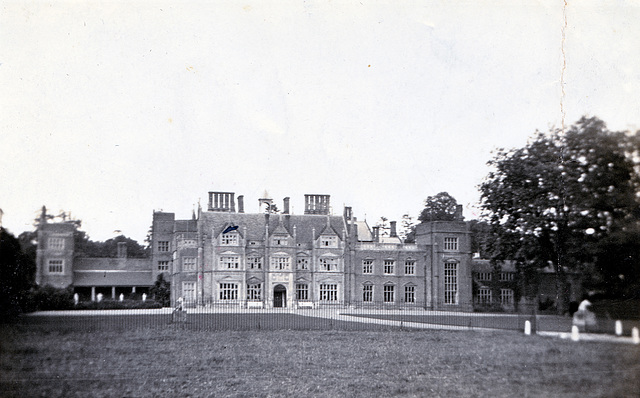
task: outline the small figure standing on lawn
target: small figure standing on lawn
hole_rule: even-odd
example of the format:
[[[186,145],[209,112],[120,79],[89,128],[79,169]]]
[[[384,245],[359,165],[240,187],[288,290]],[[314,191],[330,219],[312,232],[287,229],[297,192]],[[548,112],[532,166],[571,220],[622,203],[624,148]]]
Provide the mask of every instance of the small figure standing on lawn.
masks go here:
[[[145,302],[147,297],[146,293],[143,293],[142,296],[142,301]]]
[[[177,300],[176,310],[181,311],[183,310],[183,298],[181,297],[180,296]]]
[[[595,313],[591,311],[591,307],[592,303],[585,297],[580,303],[577,310],[574,314],[573,319],[573,325],[577,326],[582,331],[587,331],[587,327],[591,327],[596,325],[596,320]]]
[[[98,293],[97,297],[97,301],[100,302],[103,300],[103,295],[102,293]]]
[[[73,297],[75,307],[76,306],[77,306],[79,302],[79,297],[78,293],[75,293]]]
[[[122,292],[119,296],[119,301],[122,302],[123,302],[124,298],[124,294]]]

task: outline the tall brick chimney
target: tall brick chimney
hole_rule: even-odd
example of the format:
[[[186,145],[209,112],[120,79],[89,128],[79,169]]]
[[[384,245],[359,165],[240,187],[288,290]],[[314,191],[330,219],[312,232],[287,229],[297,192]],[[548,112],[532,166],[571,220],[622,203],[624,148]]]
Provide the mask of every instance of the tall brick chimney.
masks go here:
[[[314,194],[305,194],[305,209],[304,214],[311,214],[330,215],[330,195]]]
[[[239,195],[237,198],[238,204],[238,213],[244,213],[244,197],[243,195]]]
[[[397,237],[396,225],[396,221],[390,221],[390,237]]]
[[[285,197],[283,200],[283,209],[282,214],[289,214],[290,212],[290,197]]]

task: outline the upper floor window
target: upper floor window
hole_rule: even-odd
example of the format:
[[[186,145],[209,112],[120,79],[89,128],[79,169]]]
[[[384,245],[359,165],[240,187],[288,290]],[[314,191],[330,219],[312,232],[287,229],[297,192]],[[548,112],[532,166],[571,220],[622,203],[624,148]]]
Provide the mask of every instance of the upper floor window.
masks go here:
[[[158,270],[161,271],[168,271],[169,269],[169,261],[158,261]]]
[[[159,241],[158,244],[158,251],[161,252],[168,252],[169,250],[169,241]]]
[[[290,257],[286,256],[274,256],[270,258],[270,263],[271,269],[280,270],[285,270],[290,269]]]
[[[492,273],[490,272],[477,272],[476,275],[476,279],[480,281],[491,281],[492,279]]]
[[[239,256],[221,256],[220,259],[221,268],[224,269],[238,269],[239,267],[240,261]]]
[[[406,259],[405,262],[405,275],[415,275],[415,268],[416,260],[412,259]]]
[[[297,260],[297,269],[302,270],[308,270],[309,268],[309,258],[307,257],[298,257]]]
[[[325,271],[334,271],[338,270],[339,259],[334,257],[323,257],[319,258],[320,270]]]
[[[384,274],[393,274],[394,272],[395,264],[395,260],[384,260],[383,267]]]
[[[444,251],[457,251],[459,250],[458,245],[458,238],[456,237],[445,237],[444,240]]]
[[[195,271],[196,269],[196,257],[184,257],[183,260],[183,271],[187,272],[190,271]]]
[[[320,246],[323,247],[330,247],[334,248],[338,246],[338,237],[334,235],[322,235],[320,238]]]
[[[516,275],[512,272],[500,272],[499,276],[499,280],[502,281],[513,281],[514,279],[514,275]]]
[[[226,246],[234,245],[238,245],[239,237],[238,239],[238,234],[235,232],[231,232],[229,233],[225,233],[221,234],[221,237],[220,244]]]
[[[53,237],[48,239],[48,248],[54,250],[63,250],[65,247],[65,242],[64,238],[55,238]]]
[[[64,263],[62,259],[52,259],[48,260],[48,272],[51,273],[63,273],[64,269]]]
[[[363,274],[373,274],[374,262],[374,260],[372,259],[364,259],[363,262],[363,266],[362,270]]]
[[[262,257],[257,257],[253,256],[251,257],[247,257],[247,267],[250,269],[261,269],[262,267]]]

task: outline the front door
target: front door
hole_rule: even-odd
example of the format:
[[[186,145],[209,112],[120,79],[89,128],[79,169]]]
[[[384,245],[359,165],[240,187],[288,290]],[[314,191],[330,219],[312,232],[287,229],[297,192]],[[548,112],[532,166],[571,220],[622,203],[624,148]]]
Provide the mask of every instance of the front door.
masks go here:
[[[274,287],[273,307],[278,308],[286,307],[286,289],[283,285],[278,285]]]

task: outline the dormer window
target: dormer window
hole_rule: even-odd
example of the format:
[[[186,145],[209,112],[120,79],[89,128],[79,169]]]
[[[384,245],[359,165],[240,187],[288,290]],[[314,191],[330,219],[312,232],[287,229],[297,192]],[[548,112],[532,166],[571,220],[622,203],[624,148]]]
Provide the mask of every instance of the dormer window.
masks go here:
[[[238,245],[239,238],[237,233],[235,232],[228,232],[230,233],[225,233],[221,234],[221,237],[220,244],[225,246]]]
[[[323,247],[329,247],[334,248],[338,246],[338,237],[334,235],[322,235],[320,238],[320,246]]]
[[[273,244],[277,246],[284,246],[288,245],[288,237],[286,236],[274,236],[273,239]]]

